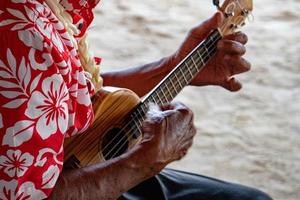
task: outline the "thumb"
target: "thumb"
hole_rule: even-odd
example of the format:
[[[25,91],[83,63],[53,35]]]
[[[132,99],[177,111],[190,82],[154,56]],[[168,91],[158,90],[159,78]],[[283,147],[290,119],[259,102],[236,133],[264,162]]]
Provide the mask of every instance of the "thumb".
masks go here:
[[[224,18],[223,19],[223,14],[220,12],[216,12],[213,16],[202,23],[196,27],[192,30],[191,34],[198,39],[203,39],[207,37],[211,31],[218,28],[221,24]]]

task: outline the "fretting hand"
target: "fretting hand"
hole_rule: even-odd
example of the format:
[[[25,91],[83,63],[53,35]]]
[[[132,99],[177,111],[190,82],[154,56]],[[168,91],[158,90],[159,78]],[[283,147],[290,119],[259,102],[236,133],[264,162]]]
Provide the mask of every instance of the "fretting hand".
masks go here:
[[[244,45],[247,43],[247,36],[240,32],[234,34],[228,35],[219,41],[217,47],[217,52],[216,54],[196,77],[192,82],[191,85],[199,86],[212,85],[218,85],[223,87],[231,91],[236,91],[240,90],[242,86],[240,82],[236,80],[233,76],[250,70],[250,63],[242,57],[245,54],[246,50]],[[208,36],[211,31],[218,28],[218,26],[222,23],[223,17],[221,13],[217,12],[214,16],[198,26],[192,29],[183,43],[176,53],[170,57],[170,65],[175,66],[183,59],[203,40]]]

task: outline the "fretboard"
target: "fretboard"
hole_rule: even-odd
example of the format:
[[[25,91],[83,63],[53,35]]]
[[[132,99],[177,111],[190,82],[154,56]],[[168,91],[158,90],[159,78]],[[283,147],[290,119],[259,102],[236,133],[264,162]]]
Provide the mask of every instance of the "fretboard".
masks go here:
[[[136,131],[140,133],[140,127],[151,102],[160,105],[171,102],[179,93],[184,87],[188,85],[203,68],[215,54],[217,49],[217,43],[222,37],[218,30],[215,30],[202,42],[187,56],[147,95],[142,102],[134,111],[130,116],[132,125],[136,127]]]

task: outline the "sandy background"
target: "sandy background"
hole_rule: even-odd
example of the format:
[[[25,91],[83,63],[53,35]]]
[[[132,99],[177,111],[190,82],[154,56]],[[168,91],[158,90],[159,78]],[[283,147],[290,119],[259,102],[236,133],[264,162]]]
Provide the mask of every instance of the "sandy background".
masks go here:
[[[195,140],[194,145],[185,159],[170,166],[260,188],[279,200],[300,200],[300,49],[300,0],[266,0],[254,2],[255,8],[254,15],[256,20],[243,29],[248,35],[250,39],[248,46],[247,58],[254,64],[252,71],[239,77],[244,83],[244,89],[238,93],[230,93],[220,88],[213,87],[199,88],[188,87],[176,98],[188,105],[195,111],[198,134]],[[188,29],[212,15],[214,8],[210,0],[103,0],[102,4],[96,11],[96,19],[90,35],[96,54],[104,58],[103,71],[136,65],[156,60],[163,56],[168,55],[176,49],[184,37]]]

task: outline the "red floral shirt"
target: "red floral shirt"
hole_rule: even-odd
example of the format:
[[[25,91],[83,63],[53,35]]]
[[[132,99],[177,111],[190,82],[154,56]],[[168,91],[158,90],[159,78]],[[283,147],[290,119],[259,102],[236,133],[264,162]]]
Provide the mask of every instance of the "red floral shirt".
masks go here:
[[[94,118],[90,97],[94,92],[90,87],[79,59],[78,53],[72,42],[64,26],[58,19],[43,0],[0,0],[0,7],[0,199],[35,199],[44,199],[50,194],[62,169],[63,161],[63,143],[65,135],[72,135],[82,132],[88,128]],[[81,31],[82,36],[93,19],[92,9],[95,5],[87,0],[62,0],[61,3],[73,18],[73,22]]]

